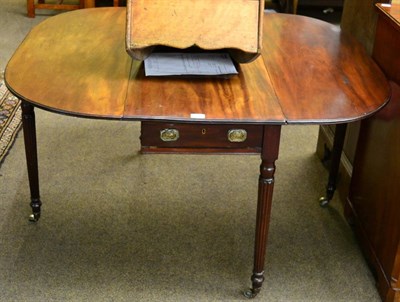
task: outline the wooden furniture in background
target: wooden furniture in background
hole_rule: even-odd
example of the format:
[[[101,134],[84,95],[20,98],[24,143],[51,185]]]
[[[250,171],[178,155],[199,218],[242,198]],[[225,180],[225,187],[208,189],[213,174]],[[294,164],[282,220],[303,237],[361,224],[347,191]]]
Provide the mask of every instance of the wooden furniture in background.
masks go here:
[[[56,3],[46,3],[45,0],[38,0],[37,4],[34,0],[27,0],[27,16],[31,18],[35,17],[35,9],[56,10],[62,10],[66,11],[79,9],[86,8],[94,8],[96,5],[95,0],[75,0],[80,3],[64,3],[64,0],[60,0]],[[113,0],[113,6],[116,7],[120,5],[119,0]]]
[[[375,37],[377,15],[375,7],[375,3],[380,2],[390,2],[390,0],[348,0],[344,2],[341,23],[341,30],[354,36],[365,48],[368,54],[372,54],[372,49]],[[341,202],[344,204],[347,198],[350,184],[353,166],[353,161],[355,154],[359,131],[360,123],[356,122],[348,125],[341,160],[339,172],[338,192]],[[316,151],[321,160],[325,161],[329,159],[332,152],[335,132],[335,126],[320,126]]]
[[[113,0],[106,4],[113,4],[111,5],[105,5],[103,4],[99,6],[112,6],[116,7],[124,5],[122,0]],[[96,7],[96,0],[83,0],[85,1],[85,5],[84,8],[92,8]],[[99,2],[104,2],[102,1],[101,1]]]
[[[279,10],[280,12],[287,13],[296,14],[297,10],[298,0],[278,0]]]
[[[344,2],[344,0],[278,0],[279,7],[281,12],[288,13],[296,14],[299,5],[309,6],[336,7],[342,7]]]
[[[71,4],[66,4],[61,0],[56,3],[46,3],[45,0],[40,0],[36,3],[35,4],[35,0],[27,0],[27,16],[31,18],[35,18],[35,11],[36,9],[57,10],[74,10],[82,8],[86,7],[85,6],[85,0],[79,0],[79,3]]]
[[[353,38],[337,31],[335,27],[322,21],[305,17],[285,14],[269,14],[264,17],[262,54],[255,61],[237,66],[240,74],[227,78],[145,77],[142,62],[133,60],[125,51],[126,10],[122,8],[99,8],[80,10],[55,16],[44,21],[31,31],[8,63],[5,73],[5,82],[10,91],[22,101],[24,138],[31,198],[32,220],[37,221],[40,215],[41,202],[40,197],[34,107],[42,108],[53,112],[83,117],[179,124],[191,123],[189,131],[206,129],[205,138],[189,137],[177,146],[175,141],[161,147],[180,153],[177,147],[197,147],[215,154],[215,147],[228,149],[233,145],[225,141],[230,130],[247,129],[249,140],[238,146],[242,148],[248,147],[261,155],[261,159],[256,219],[252,287],[244,293],[251,298],[260,291],[264,278],[264,262],[270,217],[274,182],[275,162],[278,157],[281,125],[290,124],[321,124],[344,123],[364,118],[374,113],[386,103],[389,97],[389,87],[386,79],[378,67]],[[202,113],[203,117],[194,117],[193,113]],[[207,136],[208,130],[217,134]],[[76,56],[76,45],[80,47]],[[97,39],[87,39],[88,35]],[[304,31],[307,35],[298,35]],[[86,26],[75,26],[82,23]]]
[[[400,56],[400,4],[387,7],[378,4],[379,14],[373,51],[373,57],[391,81],[392,95],[390,103],[374,116],[361,122],[359,141],[354,162],[354,168],[349,197],[346,206],[346,215],[357,233],[363,251],[376,274],[378,290],[384,302],[400,301]]]
[[[345,0],[297,0],[299,5],[309,6],[313,6],[332,7],[342,7],[344,3]],[[353,0],[349,0],[351,1]]]

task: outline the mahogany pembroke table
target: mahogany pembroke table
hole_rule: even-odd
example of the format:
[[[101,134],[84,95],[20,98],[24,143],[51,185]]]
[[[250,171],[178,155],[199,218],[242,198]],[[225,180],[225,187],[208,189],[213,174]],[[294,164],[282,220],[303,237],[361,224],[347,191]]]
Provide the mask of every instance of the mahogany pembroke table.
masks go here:
[[[346,123],[367,117],[383,107],[389,98],[390,92],[387,81],[379,69],[354,39],[341,32],[333,25],[312,18],[282,14],[264,14],[262,54],[254,62],[239,65],[239,74],[226,79],[218,78],[157,78],[145,77],[142,62],[132,60],[125,50],[125,8],[97,8],[72,11],[47,19],[32,30],[9,61],[5,74],[6,83],[11,92],[22,101],[23,127],[31,198],[32,220],[37,221],[40,216],[40,201],[34,107],[79,117],[142,121],[145,128],[154,131],[154,127],[168,125],[166,131],[189,127],[195,138],[180,139],[166,142],[156,136],[154,146],[157,151],[185,152],[189,151],[210,152],[260,153],[261,157],[256,224],[252,288],[244,293],[248,297],[253,297],[259,292],[264,280],[264,263],[274,182],[275,162],[278,156],[281,126],[291,124],[338,124],[339,129],[345,129]],[[143,146],[148,150],[152,150],[151,146]],[[203,131],[209,127],[214,131]],[[171,133],[167,133],[167,138],[171,138]]]

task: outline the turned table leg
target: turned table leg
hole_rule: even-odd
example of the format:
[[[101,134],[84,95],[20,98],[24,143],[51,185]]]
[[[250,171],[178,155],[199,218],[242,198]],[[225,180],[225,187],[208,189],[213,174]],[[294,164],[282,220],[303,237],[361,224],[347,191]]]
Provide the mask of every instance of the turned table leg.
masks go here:
[[[26,159],[31,197],[31,201],[30,205],[32,209],[32,213],[30,216],[30,221],[36,222],[40,217],[40,210],[41,204],[39,190],[38,162],[37,159],[37,150],[36,133],[35,120],[34,107],[30,104],[22,100],[21,106],[22,110],[22,121],[24,137]]]
[[[347,124],[346,123],[336,125],[332,150],[331,158],[331,162],[329,172],[328,183],[326,189],[326,196],[321,197],[319,200],[321,208],[327,206],[332,198],[336,189],[337,179],[339,169],[340,165],[341,154],[343,149],[344,142],[346,134]]]
[[[261,156],[262,162],[260,168],[258,195],[255,238],[254,261],[253,273],[251,277],[252,287],[243,293],[248,298],[253,298],[259,293],[264,279],[264,264],[270,217],[273,191],[275,167],[275,162],[278,157],[279,149],[281,126],[277,126],[264,126],[263,145]]]

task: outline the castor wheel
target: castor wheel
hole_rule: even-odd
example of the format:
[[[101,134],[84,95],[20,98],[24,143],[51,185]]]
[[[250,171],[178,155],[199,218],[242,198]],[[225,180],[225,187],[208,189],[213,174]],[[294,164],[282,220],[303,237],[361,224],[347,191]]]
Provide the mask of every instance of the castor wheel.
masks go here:
[[[330,201],[328,197],[322,197],[319,199],[319,203],[321,207],[327,207]]]
[[[259,292],[260,291],[256,291],[251,288],[248,289],[243,292],[244,297],[246,297],[248,299],[252,299],[256,297]]]
[[[32,222],[36,222],[38,221],[40,217],[40,213],[34,213],[30,215],[29,216],[29,221]]]

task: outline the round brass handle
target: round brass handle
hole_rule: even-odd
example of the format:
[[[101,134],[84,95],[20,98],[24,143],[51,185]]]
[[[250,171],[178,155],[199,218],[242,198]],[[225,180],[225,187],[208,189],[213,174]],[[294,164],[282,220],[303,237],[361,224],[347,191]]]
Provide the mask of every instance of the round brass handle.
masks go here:
[[[227,135],[230,142],[244,142],[247,138],[247,131],[243,129],[233,129],[229,130]]]
[[[168,128],[160,131],[160,136],[161,140],[166,142],[177,141],[179,138],[179,131],[176,129],[172,129]]]

